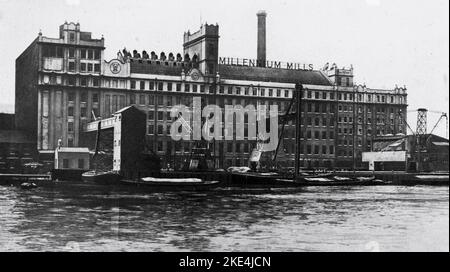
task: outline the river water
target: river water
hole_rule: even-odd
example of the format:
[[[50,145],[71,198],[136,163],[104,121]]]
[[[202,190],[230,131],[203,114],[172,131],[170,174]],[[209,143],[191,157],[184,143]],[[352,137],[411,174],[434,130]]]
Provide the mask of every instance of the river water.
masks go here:
[[[55,185],[26,191],[16,187],[0,187],[0,251],[449,251],[449,187],[432,187],[422,186],[408,187],[396,186],[352,187],[314,187],[266,191],[225,191],[198,193],[154,193],[128,192],[100,187]]]

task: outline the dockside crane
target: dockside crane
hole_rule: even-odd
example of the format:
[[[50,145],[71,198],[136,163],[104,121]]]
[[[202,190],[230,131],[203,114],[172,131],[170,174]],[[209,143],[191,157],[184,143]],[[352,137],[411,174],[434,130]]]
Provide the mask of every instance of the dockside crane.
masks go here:
[[[399,111],[399,115],[402,121],[409,129],[412,133],[413,137],[413,144],[411,145],[412,149],[410,152],[412,154],[416,154],[417,166],[417,170],[422,172],[422,154],[425,150],[426,146],[434,131],[444,118],[446,119],[446,138],[448,138],[448,118],[447,113],[441,111],[429,110],[424,108],[420,108],[416,110],[411,110],[407,112],[418,112],[417,118],[417,122],[416,131],[414,131],[406,121],[402,117]],[[430,133],[427,133],[427,113],[441,114],[439,118],[433,127]]]
[[[278,122],[281,126],[280,132],[278,138],[277,146],[274,152],[271,162],[272,166],[275,166],[285,131],[285,126],[287,122],[292,121],[296,121],[295,150],[295,157],[294,176],[299,176],[300,144],[300,120],[301,92],[303,89],[303,85],[297,83],[291,99],[286,110],[284,114],[278,117]],[[255,148],[254,148],[250,157],[250,168],[255,171],[256,171],[258,165],[261,158],[262,153],[267,151],[262,149],[262,144],[261,137],[258,136],[257,144]]]
[[[187,167],[186,166],[183,168],[188,168],[188,170],[204,170],[213,169],[214,165],[213,158],[211,155],[210,147],[208,141],[205,147],[201,145],[206,141],[202,140],[197,146],[191,148],[189,163]],[[185,130],[192,136],[193,132],[192,128],[189,124],[183,117],[181,113],[178,113],[177,118],[180,122]]]
[[[445,118],[446,122],[446,137],[448,140],[448,118],[447,113],[443,112],[435,111],[430,111],[429,109],[429,112],[433,113],[440,114],[440,116],[438,120],[432,129],[428,138],[429,138],[441,121],[442,120]]]

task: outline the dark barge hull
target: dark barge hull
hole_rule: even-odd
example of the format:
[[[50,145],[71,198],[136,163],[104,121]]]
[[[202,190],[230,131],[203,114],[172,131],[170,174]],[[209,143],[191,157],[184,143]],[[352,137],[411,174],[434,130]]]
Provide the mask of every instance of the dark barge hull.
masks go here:
[[[291,187],[295,185],[289,177],[276,173],[269,175],[262,174],[262,173],[249,172],[247,173],[230,173],[231,178],[227,185],[231,187],[252,188],[276,188]]]
[[[122,177],[119,174],[111,172],[98,172],[90,171],[82,174],[82,179],[84,182],[88,182],[93,183],[104,185],[117,185],[119,184]]]
[[[82,179],[82,174],[88,170],[76,169],[52,169],[51,172],[51,176],[52,180],[56,180],[73,181],[78,181]]]

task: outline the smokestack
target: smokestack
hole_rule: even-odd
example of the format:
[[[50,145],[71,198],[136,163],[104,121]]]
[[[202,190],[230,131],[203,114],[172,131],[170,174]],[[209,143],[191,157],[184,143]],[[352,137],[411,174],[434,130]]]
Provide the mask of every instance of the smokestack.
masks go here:
[[[265,67],[266,61],[266,19],[267,13],[264,11],[259,11],[257,14],[258,20],[258,24],[257,45],[257,62],[258,66],[263,67]]]

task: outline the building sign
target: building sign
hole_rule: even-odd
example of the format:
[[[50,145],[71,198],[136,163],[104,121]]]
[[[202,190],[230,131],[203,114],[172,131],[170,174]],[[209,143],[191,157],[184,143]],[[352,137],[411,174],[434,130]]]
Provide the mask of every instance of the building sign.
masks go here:
[[[254,59],[250,59],[242,58],[219,57],[219,64],[224,65],[234,66],[257,67],[262,67],[279,69],[302,70],[314,70],[313,64],[308,64],[291,62],[271,61],[266,61],[264,64],[259,61]]]
[[[43,68],[46,70],[52,70],[61,71],[63,67],[63,58],[54,58],[46,57],[48,58],[44,58]]]
[[[348,76],[352,76],[353,72],[352,70],[337,69],[337,74],[340,75]]]

